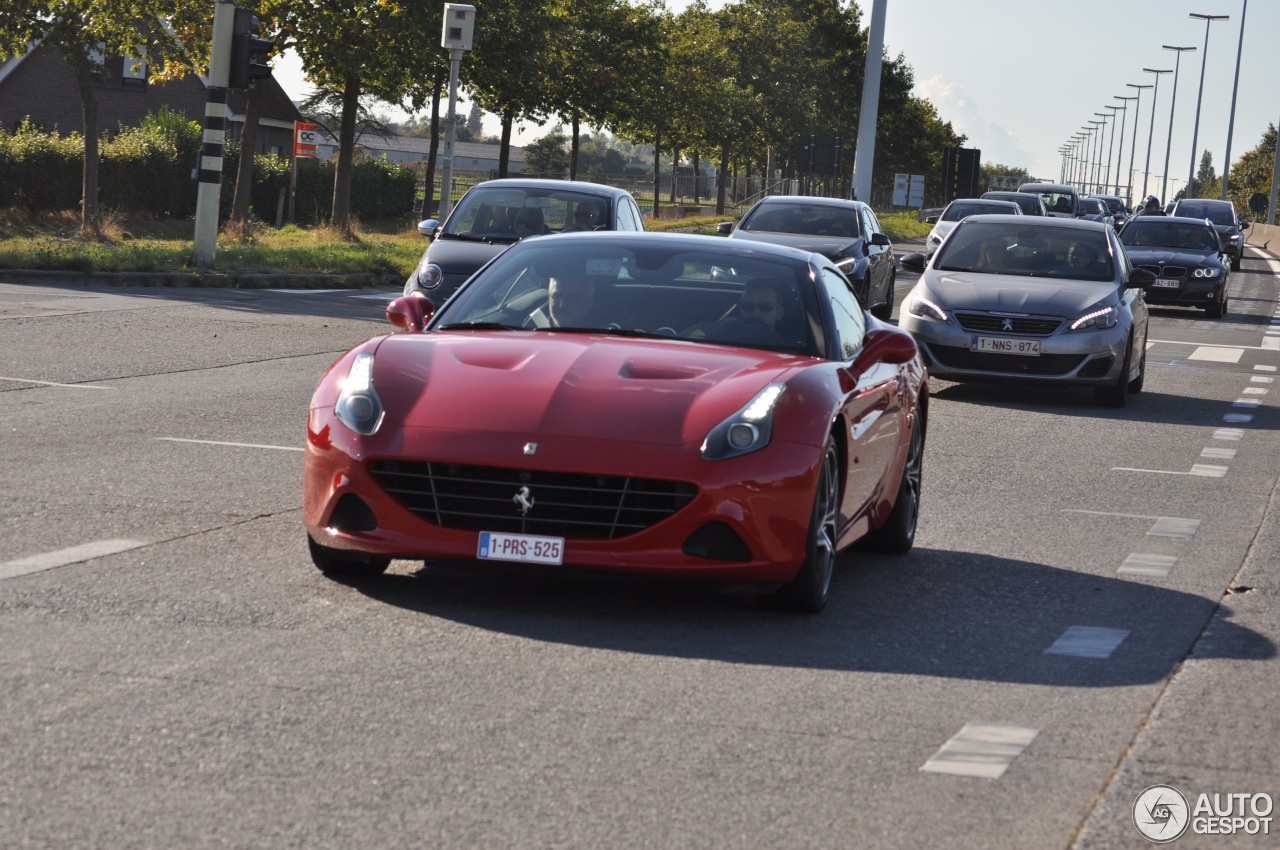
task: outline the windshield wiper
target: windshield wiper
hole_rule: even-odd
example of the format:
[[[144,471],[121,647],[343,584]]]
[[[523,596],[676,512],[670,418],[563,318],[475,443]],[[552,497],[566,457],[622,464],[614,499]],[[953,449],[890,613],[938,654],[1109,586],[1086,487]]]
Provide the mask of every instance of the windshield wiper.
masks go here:
[[[469,322],[448,323],[438,326],[435,330],[523,330],[523,327],[498,322],[488,321],[473,321]]]
[[[445,239],[455,239],[460,241],[479,242],[488,244],[507,243],[518,241],[518,237],[512,236],[498,235],[482,236],[470,234],[450,233],[443,233],[440,238]]]

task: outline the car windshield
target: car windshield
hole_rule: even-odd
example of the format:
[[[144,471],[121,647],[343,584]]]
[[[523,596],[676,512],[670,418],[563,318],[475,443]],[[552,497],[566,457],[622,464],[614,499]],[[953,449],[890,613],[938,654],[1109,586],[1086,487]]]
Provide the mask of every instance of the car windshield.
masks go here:
[[[1214,230],[1204,225],[1183,223],[1174,221],[1162,220],[1156,217],[1139,217],[1131,222],[1121,233],[1121,241],[1127,247],[1138,247],[1171,248],[1197,251],[1214,252],[1218,251],[1218,241]]]
[[[525,236],[577,230],[605,228],[610,220],[608,198],[576,191],[505,186],[489,187],[482,184],[467,192],[445,224],[441,235],[514,241]]]
[[[743,220],[739,229],[751,232],[768,232],[855,237],[859,235],[859,217],[855,207],[843,208],[830,205],[768,203],[758,207]]]
[[[820,349],[813,335],[815,300],[809,265],[802,259],[779,258],[748,251],[690,250],[686,245],[629,243],[623,246],[603,237],[575,240],[532,240],[507,251],[469,282],[432,318],[432,330],[503,329],[525,332],[591,332],[627,336],[677,338],[700,343],[725,344],[817,356]]]
[[[1179,217],[1202,218],[1207,219],[1216,225],[1235,225],[1235,219],[1229,206],[1222,204],[1184,203],[1177,204],[1176,213]]]
[[[954,222],[971,215],[1000,214],[1018,214],[1020,211],[1010,207],[1003,203],[974,201],[962,202],[957,201],[950,204],[939,220]]]
[[[938,270],[1035,277],[1104,281],[1116,279],[1107,237],[1099,230],[1048,226],[1038,227],[991,223],[980,218],[963,222],[956,226],[944,244],[933,266]]]

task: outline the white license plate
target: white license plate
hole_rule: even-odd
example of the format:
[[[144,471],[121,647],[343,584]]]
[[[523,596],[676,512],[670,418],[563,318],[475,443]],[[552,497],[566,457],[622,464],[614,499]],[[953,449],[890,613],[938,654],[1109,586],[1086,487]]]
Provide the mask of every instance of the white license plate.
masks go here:
[[[564,538],[517,534],[480,532],[476,557],[481,560],[494,560],[541,564],[562,565],[564,553]]]
[[[1178,288],[1180,285],[1180,281],[1173,279],[1157,279],[1152,286],[1166,288]]]
[[[971,343],[970,350],[979,352],[1009,354],[1027,356],[1040,356],[1040,339],[1021,339],[975,336],[971,336]]]

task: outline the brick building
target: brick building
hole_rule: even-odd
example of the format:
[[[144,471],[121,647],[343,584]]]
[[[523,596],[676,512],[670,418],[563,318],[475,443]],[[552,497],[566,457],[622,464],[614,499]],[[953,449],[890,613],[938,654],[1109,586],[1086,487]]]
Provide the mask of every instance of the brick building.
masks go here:
[[[57,130],[61,135],[83,131],[83,110],[75,74],[56,49],[40,47],[0,64],[0,127],[12,132],[24,119],[48,131]],[[192,75],[173,82],[149,83],[145,62],[117,56],[105,59],[105,73],[94,83],[98,101],[100,131],[113,136],[119,126],[138,126],[146,115],[158,112],[163,105],[203,125],[208,90],[204,78]],[[265,88],[257,140],[258,153],[292,154],[293,122],[304,118],[273,76],[256,82]],[[227,139],[239,139],[243,125],[247,98],[245,90],[229,90]]]

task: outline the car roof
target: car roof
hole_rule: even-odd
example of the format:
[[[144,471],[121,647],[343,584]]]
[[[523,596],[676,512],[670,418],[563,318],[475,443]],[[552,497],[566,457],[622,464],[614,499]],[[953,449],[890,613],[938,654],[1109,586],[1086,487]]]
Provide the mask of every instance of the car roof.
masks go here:
[[[1085,230],[1100,230],[1105,232],[1113,230],[1112,225],[1106,222],[1059,217],[1045,217],[1037,216],[992,214],[980,216],[980,223],[988,225],[1006,223],[1020,229],[1024,227],[1067,228]]]
[[[763,255],[814,263],[819,262],[831,264],[822,254],[776,243],[745,239],[729,239],[719,236],[685,233],[642,231],[587,231],[555,234],[523,240],[517,245],[540,243],[544,240],[554,238],[556,245],[567,246],[580,241],[598,244],[606,243],[626,247],[639,244],[652,244],[656,239],[672,248],[734,256]]]
[[[1217,206],[1235,208],[1234,202],[1227,200],[1199,198],[1183,198],[1175,202],[1175,207],[1184,204],[1195,206],[1193,205]]]
[[[528,178],[498,178],[475,184],[472,188],[507,188],[575,191],[616,197],[624,195],[631,196],[628,191],[611,186],[587,181]]]
[[[854,209],[866,206],[863,202],[849,199],[796,195],[772,195],[760,199],[755,206],[785,202],[790,203],[801,203],[810,205],[827,206]]]
[[[1021,209],[1019,205],[1015,202],[1010,200],[1003,200],[996,198],[986,197],[980,198],[956,198],[947,205],[949,207],[956,204],[971,203],[996,205],[999,207],[1005,207]]]
[[[1072,186],[1064,184],[1050,183],[1025,183],[1020,185],[1018,191],[1020,192],[1028,190],[1035,191],[1049,191],[1061,193],[1074,193],[1078,194],[1076,189]]]
[[[1193,224],[1202,226],[1207,224],[1212,225],[1206,218],[1190,216],[1137,216],[1130,220],[1142,226],[1164,223],[1184,225]]]

